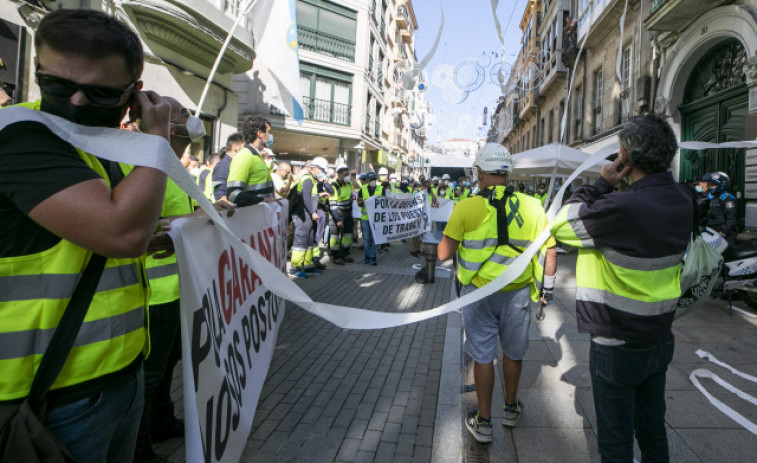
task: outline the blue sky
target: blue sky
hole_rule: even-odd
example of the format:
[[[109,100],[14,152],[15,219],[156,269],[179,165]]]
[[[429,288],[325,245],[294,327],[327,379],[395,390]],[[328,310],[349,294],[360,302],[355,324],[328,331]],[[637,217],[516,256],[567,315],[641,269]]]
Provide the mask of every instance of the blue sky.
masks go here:
[[[419,26],[415,34],[415,47],[418,60],[422,60],[432,47],[440,26],[440,4],[444,11],[445,21],[439,46],[426,69],[429,79],[429,87],[425,94],[436,117],[436,124],[429,128],[428,140],[433,143],[454,138],[476,139],[484,107],[488,107],[490,115],[501,92],[498,85],[491,80],[492,65],[501,58],[502,45],[498,37],[489,0],[412,0]],[[497,13],[505,40],[505,63],[513,64],[520,48],[521,32],[518,27],[528,0],[499,0]],[[485,80],[478,89],[469,93],[467,97],[451,82],[453,75],[450,71],[460,64],[459,83],[472,85],[480,71],[467,59],[475,60],[485,71]],[[499,58],[494,59],[492,52],[500,53]]]

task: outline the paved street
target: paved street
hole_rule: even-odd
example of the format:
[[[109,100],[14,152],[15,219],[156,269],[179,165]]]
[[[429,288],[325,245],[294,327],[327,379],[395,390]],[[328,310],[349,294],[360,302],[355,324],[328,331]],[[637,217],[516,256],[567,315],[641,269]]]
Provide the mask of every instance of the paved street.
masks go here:
[[[511,431],[499,426],[503,396],[500,376],[494,397],[494,444],[485,447],[470,439],[461,423],[464,410],[476,407],[469,364],[460,359],[461,333],[458,314],[403,327],[378,331],[344,331],[288,303],[278,343],[242,461],[324,461],[448,462],[473,461],[537,462],[597,462],[595,417],[588,368],[589,337],[577,332],[574,317],[574,255],[559,255],[559,278],[555,304],[547,308],[546,320],[532,323],[530,348],[524,363],[519,396],[526,406],[520,426]],[[667,391],[669,437],[672,462],[752,462],[757,454],[757,437],[711,405],[688,378],[696,368],[706,368],[748,394],[757,396],[757,386],[694,354],[700,348],[747,374],[757,375],[757,318],[737,312],[729,316],[727,302],[715,300],[699,311],[675,322],[676,353],[668,374]],[[438,270],[435,285],[415,284],[411,264],[424,262],[408,255],[408,246],[397,243],[388,254],[380,253],[378,267],[355,264],[331,267],[323,275],[297,281],[315,300],[383,311],[406,311],[430,309],[448,300],[453,287],[448,270]],[[750,420],[757,423],[757,406],[741,399],[709,379],[700,380],[709,392]],[[176,461],[184,461],[183,446],[179,439],[164,443],[158,451]],[[176,395],[180,395],[180,380],[177,375]],[[734,304],[755,315],[741,302]],[[353,250],[357,262],[363,251]]]

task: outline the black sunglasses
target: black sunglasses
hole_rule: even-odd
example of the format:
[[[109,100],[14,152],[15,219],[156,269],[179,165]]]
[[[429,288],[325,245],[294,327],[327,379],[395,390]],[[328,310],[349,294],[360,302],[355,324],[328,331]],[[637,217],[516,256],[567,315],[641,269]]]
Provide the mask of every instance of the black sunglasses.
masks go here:
[[[131,83],[127,87],[122,89],[98,85],[81,84],[67,79],[37,71],[36,76],[40,89],[44,92],[54,97],[61,98],[69,98],[80,89],[90,101],[96,105],[109,106],[117,104],[124,93],[131,91],[135,88],[136,82]]]

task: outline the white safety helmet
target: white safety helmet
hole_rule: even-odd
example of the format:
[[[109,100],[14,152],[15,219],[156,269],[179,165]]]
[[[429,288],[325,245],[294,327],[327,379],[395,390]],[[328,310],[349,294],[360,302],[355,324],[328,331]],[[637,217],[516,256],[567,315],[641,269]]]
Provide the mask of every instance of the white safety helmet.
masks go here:
[[[385,167],[383,167],[379,169],[378,175],[380,176],[384,176],[388,175],[388,169]]]
[[[445,173],[442,177],[442,180],[451,180],[451,179],[450,175],[446,174]]]
[[[437,182],[441,179],[437,176],[433,176],[431,180],[432,182],[436,181]]]
[[[488,173],[504,174],[512,172],[512,167],[511,154],[504,146],[497,143],[487,143],[477,152],[473,166],[478,168],[482,171]]]
[[[311,161],[311,166],[317,167],[321,169],[324,172],[326,172],[328,168],[328,164],[325,158],[320,156],[318,156]]]
[[[345,164],[338,164],[336,167],[335,172],[339,173],[341,171],[345,170],[349,170],[348,166]]]
[[[396,182],[397,178],[397,175],[395,173],[391,173],[393,174],[389,175],[389,179],[391,180],[395,180]]]

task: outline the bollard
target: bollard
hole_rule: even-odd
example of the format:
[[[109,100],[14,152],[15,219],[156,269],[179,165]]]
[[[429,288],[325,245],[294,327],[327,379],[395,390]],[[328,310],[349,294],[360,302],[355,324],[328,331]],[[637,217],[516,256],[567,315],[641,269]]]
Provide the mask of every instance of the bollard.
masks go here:
[[[427,283],[434,283],[435,270],[437,255],[437,244],[424,244],[424,252],[426,260],[426,269]]]

